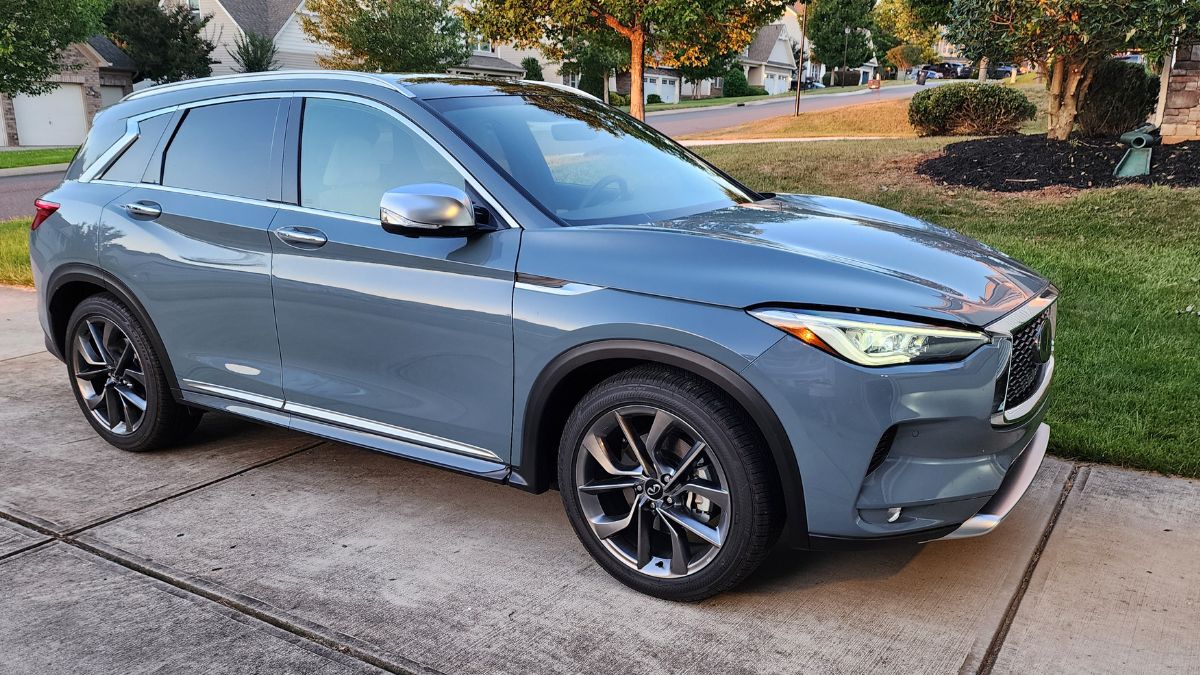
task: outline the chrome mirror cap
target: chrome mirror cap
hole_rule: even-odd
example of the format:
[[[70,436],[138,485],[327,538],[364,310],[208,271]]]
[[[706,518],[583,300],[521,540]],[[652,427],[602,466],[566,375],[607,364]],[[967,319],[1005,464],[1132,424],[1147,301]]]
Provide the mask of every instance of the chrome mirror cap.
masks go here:
[[[462,189],[440,183],[424,183],[398,187],[388,191],[382,196],[380,206],[380,220],[384,230],[409,234],[467,234],[475,229],[476,221],[473,206],[469,197]]]

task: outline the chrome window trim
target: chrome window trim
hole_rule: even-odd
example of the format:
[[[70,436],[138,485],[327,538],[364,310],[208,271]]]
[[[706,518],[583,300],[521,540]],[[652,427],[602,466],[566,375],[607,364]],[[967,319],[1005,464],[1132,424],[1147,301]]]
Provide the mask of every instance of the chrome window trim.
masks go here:
[[[521,79],[517,83],[528,85],[544,87],[590,99],[594,101],[598,101],[602,102],[602,99],[582,90],[563,84],[541,81],[536,81]]]
[[[985,330],[994,335],[1009,338],[1023,326],[1033,320],[1043,311],[1057,301],[1059,293],[1057,288],[1050,286],[1040,294],[1009,314],[986,326]]]
[[[381,76],[352,71],[305,70],[290,70],[264,73],[235,74],[196,79],[175,83],[159,85],[134,92],[122,98],[121,101],[132,101],[167,93],[207,87],[248,82],[283,81],[302,79],[324,79],[341,81],[350,80],[375,85],[401,94],[408,98],[415,97],[412,93],[395,82]]]
[[[236,399],[275,409],[284,409],[284,400],[241,390],[188,379],[182,379],[180,384],[197,391],[223,397]]]
[[[283,407],[284,411],[310,418],[379,435],[385,436],[427,447],[502,463],[503,459],[487,449],[406,428],[378,422],[354,416],[291,402],[286,402]]]
[[[137,137],[137,123],[144,119],[181,110],[248,100],[279,98],[322,98],[343,101],[372,107],[392,117],[413,131],[451,165],[500,217],[509,229],[520,229],[521,225],[475,177],[463,164],[422,128],[394,108],[359,96],[330,92],[297,91],[293,92],[267,92],[226,96],[170,106],[129,118],[125,135],[92,165],[97,168],[103,161],[106,166]],[[80,182],[90,182],[169,191],[197,196],[212,197],[243,203],[260,205],[339,218],[379,226],[379,221],[359,216],[298,205],[262,200],[178,187],[146,183],[133,183],[125,181],[110,181],[93,178],[103,170],[90,168],[79,178]]]
[[[126,121],[126,129],[124,134],[98,158],[82,172],[76,180],[82,183],[92,182],[96,176],[107,170],[111,165],[140,135],[140,122],[158,116],[175,112],[178,108],[177,105],[130,117]]]

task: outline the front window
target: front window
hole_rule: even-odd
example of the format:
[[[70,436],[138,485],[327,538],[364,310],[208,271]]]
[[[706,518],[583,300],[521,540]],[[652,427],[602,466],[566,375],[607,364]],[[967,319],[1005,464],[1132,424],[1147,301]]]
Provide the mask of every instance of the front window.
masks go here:
[[[429,102],[462,137],[468,139],[500,169],[567,225],[647,223],[692,215],[753,201],[756,197],[656,131],[606,105],[580,97],[549,94],[434,99]]]

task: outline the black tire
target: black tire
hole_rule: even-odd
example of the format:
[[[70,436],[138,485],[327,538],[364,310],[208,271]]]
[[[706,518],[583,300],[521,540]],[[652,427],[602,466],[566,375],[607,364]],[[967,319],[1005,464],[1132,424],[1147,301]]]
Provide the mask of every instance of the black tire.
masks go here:
[[[711,384],[682,371],[664,366],[648,364],[619,373],[598,384],[580,400],[565,426],[558,457],[558,483],[568,518],[585,548],[604,569],[621,582],[642,593],[673,601],[699,601],[732,588],[757,568],[770,551],[780,533],[783,511],[775,469],[763,438],[749,417],[727,394]],[[651,565],[641,567],[641,531],[637,530],[637,561],[632,563],[606,545],[589,521],[579,488],[581,468],[591,462],[583,445],[586,435],[594,435],[600,421],[615,412],[637,410],[639,406],[668,413],[700,436],[705,443],[713,463],[697,460],[699,467],[717,465],[728,487],[729,521],[723,521],[724,543],[710,549],[712,555],[701,569],[668,579],[650,575]],[[641,518],[635,495],[627,490],[619,494]],[[652,527],[666,529],[667,520],[651,508]],[[637,495],[651,495],[649,482],[637,486]],[[682,465],[676,465],[680,481],[689,483]],[[643,450],[651,445],[651,432],[642,436]],[[617,441],[604,443],[609,452]],[[677,500],[675,509],[684,504]]]
[[[203,415],[202,411],[179,404],[173,399],[161,360],[143,328],[129,310],[112,295],[105,293],[86,298],[73,312],[67,327],[65,355],[75,397],[85,417],[99,435],[108,443],[120,449],[133,452],[145,452],[174,445],[194,431]],[[96,408],[107,408],[107,401],[104,397],[111,380],[107,375],[80,377],[80,367],[88,367],[78,335],[89,329],[85,322],[92,326],[110,325],[124,335],[118,335],[113,330],[107,344],[115,351],[123,345],[132,345],[132,356],[140,370],[123,373],[127,391],[136,386],[135,397],[145,403],[144,411],[116,395],[117,404],[125,405],[125,417],[137,415],[136,424],[117,425],[115,431],[94,414],[84,390],[90,388],[94,395],[91,400],[103,400]],[[93,352],[89,358],[96,360],[95,341],[89,344]],[[117,354],[108,354],[108,360],[121,361]],[[140,374],[142,381],[136,381],[132,376],[133,372]],[[119,421],[123,416],[119,413],[112,418]],[[100,370],[108,367],[92,366],[93,370]]]

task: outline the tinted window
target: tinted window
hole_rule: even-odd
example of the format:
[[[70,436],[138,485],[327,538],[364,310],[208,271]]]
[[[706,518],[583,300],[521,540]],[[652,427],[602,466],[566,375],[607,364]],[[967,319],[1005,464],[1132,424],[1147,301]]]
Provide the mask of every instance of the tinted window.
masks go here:
[[[119,139],[123,137],[126,129],[126,120],[102,110],[93,121],[93,125],[84,143],[76,153],[69,166],[65,176],[66,180],[75,180],[102,155],[114,145]]]
[[[378,219],[381,196],[388,190],[411,184],[437,182],[465,188],[465,181],[450,163],[414,131],[388,114],[368,106],[339,100],[314,98],[306,100],[301,135],[300,168],[300,204],[307,207]]]
[[[463,137],[471,141],[500,168],[566,224],[643,223],[696,214],[751,201],[757,197],[721,175],[662,134],[611,107],[578,96],[562,95],[512,95],[446,98],[428,101]]]
[[[267,199],[271,175],[280,168],[271,166],[270,158],[279,99],[261,99],[205,106],[188,110],[165,153],[163,185],[257,199]]]
[[[171,118],[170,112],[140,121],[138,125],[138,137],[103,174],[103,179],[127,182],[141,182],[148,162]]]

